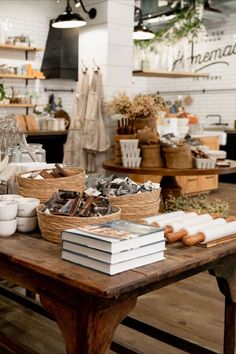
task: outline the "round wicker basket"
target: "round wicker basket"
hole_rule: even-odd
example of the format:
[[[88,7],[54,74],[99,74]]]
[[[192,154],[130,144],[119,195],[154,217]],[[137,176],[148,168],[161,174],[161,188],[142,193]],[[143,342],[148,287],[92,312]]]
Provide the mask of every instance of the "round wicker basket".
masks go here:
[[[18,190],[19,194],[25,197],[34,197],[40,199],[41,202],[45,202],[51,197],[53,193],[59,189],[66,190],[71,190],[79,192],[83,192],[85,185],[85,173],[84,169],[80,168],[65,168],[64,170],[70,175],[66,177],[55,178],[49,179],[33,179],[22,177],[25,173],[17,174],[16,176],[19,188]]]
[[[44,238],[51,242],[57,243],[61,243],[61,232],[66,229],[75,228],[83,225],[92,224],[96,224],[116,220],[120,219],[121,212],[119,208],[118,208],[111,214],[103,216],[97,217],[75,217],[55,215],[46,214],[41,211],[43,204],[41,204],[36,208],[37,214],[39,227],[42,235]]]
[[[165,158],[166,167],[169,168],[178,168],[183,169],[192,168],[193,166],[193,160],[190,146],[186,144],[183,145],[175,147],[177,148],[169,147],[163,147],[163,150]]]
[[[161,149],[160,144],[155,144],[147,145],[141,144],[142,157],[141,166],[144,167],[163,167],[164,165],[163,160],[161,154]]]
[[[160,189],[153,191],[135,194],[124,195],[122,196],[110,196],[108,197],[111,202],[112,206],[117,207],[121,209],[121,219],[138,222],[144,217],[147,217],[155,215],[158,213],[160,205]]]

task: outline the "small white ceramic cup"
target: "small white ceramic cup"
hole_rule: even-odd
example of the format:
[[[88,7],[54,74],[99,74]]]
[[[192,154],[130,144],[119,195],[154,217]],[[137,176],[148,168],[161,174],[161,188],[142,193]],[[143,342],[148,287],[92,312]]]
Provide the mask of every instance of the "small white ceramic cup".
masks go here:
[[[17,201],[18,205],[18,209],[17,216],[22,217],[31,217],[36,215],[36,207],[40,204],[40,200],[36,198],[30,198],[25,197],[27,198],[20,199]]]
[[[3,221],[0,221],[0,237],[9,237],[13,235],[15,233],[17,225],[17,220],[15,219],[11,220]]]
[[[3,200],[1,201],[0,202],[0,220],[3,221],[11,220],[16,218],[18,206],[16,201],[11,201]]]
[[[29,232],[34,231],[37,225],[37,216],[34,216],[30,217],[17,217],[17,231],[22,232]]]

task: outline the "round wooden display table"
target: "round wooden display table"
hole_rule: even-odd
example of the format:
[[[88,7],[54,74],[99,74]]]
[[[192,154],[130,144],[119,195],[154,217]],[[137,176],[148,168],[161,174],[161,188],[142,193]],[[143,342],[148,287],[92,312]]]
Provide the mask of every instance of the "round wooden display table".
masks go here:
[[[163,168],[147,168],[143,167],[135,168],[128,168],[121,165],[116,165],[113,160],[108,160],[103,163],[103,169],[113,172],[117,172],[125,174],[136,175],[161,176],[161,185],[163,198],[166,198],[170,193],[175,196],[180,195],[181,189],[176,180],[176,176],[189,176],[214,175],[229,174],[236,173],[236,160],[226,160],[231,163],[229,167],[218,167],[210,169],[196,169],[198,168],[183,169],[175,168],[177,169]]]

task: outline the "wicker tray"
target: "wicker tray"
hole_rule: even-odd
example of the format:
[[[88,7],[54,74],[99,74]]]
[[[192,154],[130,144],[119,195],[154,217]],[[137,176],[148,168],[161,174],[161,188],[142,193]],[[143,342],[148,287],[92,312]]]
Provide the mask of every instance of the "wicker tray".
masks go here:
[[[112,204],[112,206],[117,207],[121,209],[121,219],[131,221],[135,221],[137,222],[144,217],[152,216],[157,214],[159,210],[160,204],[160,189],[153,191],[135,194],[132,194],[120,196],[110,196],[108,197]]]
[[[57,243],[61,243],[61,231],[71,228],[75,228],[84,225],[101,223],[120,219],[121,212],[119,208],[115,208],[114,213],[104,216],[98,217],[75,217],[55,215],[45,214],[41,211],[43,204],[41,204],[36,208],[37,214],[39,227],[42,235],[44,238],[51,242]]]
[[[65,168],[65,171],[70,175],[67,177],[56,178],[50,179],[40,179],[40,180],[21,177],[26,173],[17,174],[16,176],[19,188],[18,190],[19,194],[25,197],[34,197],[40,199],[41,202],[45,202],[51,197],[53,193],[59,189],[71,190],[81,192],[83,192],[85,185],[85,173],[84,169],[80,168]]]

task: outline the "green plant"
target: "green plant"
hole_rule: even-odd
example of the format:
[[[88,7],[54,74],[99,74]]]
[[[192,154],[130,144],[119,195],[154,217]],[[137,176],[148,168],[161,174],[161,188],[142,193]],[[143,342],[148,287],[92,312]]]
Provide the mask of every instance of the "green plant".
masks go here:
[[[171,197],[166,200],[165,201],[163,206],[164,212],[168,212],[180,210],[187,211],[194,211],[199,214],[204,213],[215,214],[215,213],[219,214],[223,217],[227,217],[229,210],[229,204],[226,200],[216,199],[209,198],[205,193],[201,195],[193,196],[189,196]]]
[[[150,50],[154,50],[154,45],[157,41],[160,42],[164,42],[169,45],[173,44],[186,37],[191,41],[203,28],[202,20],[202,16],[204,0],[190,0],[190,6],[179,11],[173,19],[169,21],[167,25],[162,29],[155,33],[155,37],[150,40],[135,40],[134,45],[140,48],[145,48],[149,47]]]
[[[4,84],[2,83],[0,83],[0,101],[1,101],[6,97],[6,93],[4,88]]]

